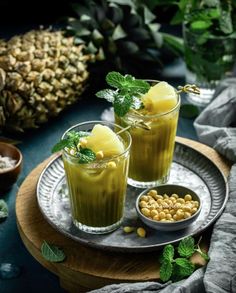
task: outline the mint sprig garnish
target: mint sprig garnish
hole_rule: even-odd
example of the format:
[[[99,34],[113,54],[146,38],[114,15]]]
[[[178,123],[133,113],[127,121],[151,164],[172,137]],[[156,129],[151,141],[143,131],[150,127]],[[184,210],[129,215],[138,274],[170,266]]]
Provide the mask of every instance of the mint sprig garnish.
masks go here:
[[[82,148],[79,144],[81,138],[89,136],[89,132],[77,131],[70,131],[69,133],[68,131],[66,138],[60,140],[52,149],[52,153],[57,152],[65,148],[67,148],[73,150],[75,158],[76,157],[78,157],[78,163],[82,164],[86,164],[92,162],[96,159],[96,154],[90,149],[86,148]]]
[[[108,73],[106,77],[106,81],[108,85],[116,89],[105,89],[98,92],[96,94],[97,97],[106,99],[108,101],[113,103],[115,113],[121,117],[128,113],[131,108],[136,110],[142,108],[143,106],[141,99],[141,96],[146,93],[147,93],[150,88],[149,83],[143,80],[137,79],[130,75],[123,75],[118,72],[113,71]]]
[[[63,139],[62,139],[57,143],[54,145],[51,151],[53,153],[57,152],[65,148],[66,147],[70,148],[73,147],[77,148],[79,141],[82,137],[86,137],[90,134],[87,132],[78,131],[80,132],[73,131],[71,131],[67,133],[67,137]]]
[[[165,282],[169,280],[178,281],[182,279],[191,275],[194,271],[196,267],[195,267],[194,263],[192,263],[190,259],[195,252],[199,253],[207,262],[209,260],[209,256],[204,252],[201,249],[199,244],[201,240],[201,237],[196,245],[193,237],[189,236],[181,240],[176,250],[172,244],[169,244],[165,246],[162,253],[160,257],[160,265],[161,263],[160,272],[160,279]]]
[[[51,262],[62,262],[66,257],[62,249],[60,249],[56,246],[48,243],[44,240],[42,245],[41,248],[41,253],[43,257],[47,260]]]

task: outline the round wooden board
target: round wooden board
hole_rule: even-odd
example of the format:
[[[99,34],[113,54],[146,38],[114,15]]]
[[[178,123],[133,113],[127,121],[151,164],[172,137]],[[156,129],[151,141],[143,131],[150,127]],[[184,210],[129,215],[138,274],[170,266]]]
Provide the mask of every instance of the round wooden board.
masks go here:
[[[42,171],[49,162],[54,157],[53,155],[35,168],[27,177],[21,186],[17,195],[16,202],[16,212],[18,229],[22,239],[26,247],[29,251],[41,264],[59,277],[61,286],[69,292],[85,292],[89,290],[99,288],[108,284],[124,282],[147,281],[151,281],[159,279],[159,273],[158,252],[144,253],[140,254],[125,254],[114,252],[106,252],[83,246],[77,242],[66,237],[52,228],[43,217],[39,210],[36,198],[36,187],[38,179]],[[230,163],[223,158],[215,151],[211,148],[198,142],[183,138],[177,137],[176,140],[189,146],[197,150],[205,155],[215,163],[227,177],[230,169]],[[54,244],[62,248],[66,255],[66,260],[61,263],[51,263],[45,260],[42,256],[40,250],[43,240],[45,240],[49,243]],[[196,257],[194,261],[197,262],[200,260]]]

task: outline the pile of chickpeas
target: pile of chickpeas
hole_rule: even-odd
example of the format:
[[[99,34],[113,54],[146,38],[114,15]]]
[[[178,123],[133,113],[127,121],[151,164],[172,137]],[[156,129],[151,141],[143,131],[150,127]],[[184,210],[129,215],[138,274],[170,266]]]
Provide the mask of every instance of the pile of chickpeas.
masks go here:
[[[155,221],[168,222],[173,222],[189,218],[196,213],[199,207],[199,202],[192,199],[192,197],[190,194],[186,194],[184,197],[180,197],[176,193],[169,196],[166,194],[162,195],[158,194],[156,190],[150,190],[147,194],[140,197],[139,203],[139,207],[142,214],[147,217]]]

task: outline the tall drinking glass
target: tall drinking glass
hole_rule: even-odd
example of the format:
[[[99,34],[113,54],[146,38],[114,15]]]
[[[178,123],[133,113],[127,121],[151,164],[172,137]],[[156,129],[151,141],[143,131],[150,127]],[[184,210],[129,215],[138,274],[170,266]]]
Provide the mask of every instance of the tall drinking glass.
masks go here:
[[[200,96],[189,92],[187,95],[187,99],[192,103],[199,106],[204,107],[211,102],[218,84],[221,80],[227,77],[232,77],[234,74],[234,68],[236,60],[236,38],[229,36],[215,35],[209,33],[209,37],[206,33],[192,31],[189,27],[191,25],[183,23],[183,32],[185,53],[186,73],[186,83],[195,84],[200,88]]]
[[[132,112],[127,113],[124,117],[115,116],[116,123],[124,127],[131,126],[129,132],[130,132],[132,138],[132,142],[130,158],[130,162],[128,183],[133,186],[143,188],[152,187],[159,184],[163,184],[168,181],[173,157],[176,132],[177,128],[180,104],[180,97],[176,92],[177,102],[176,104],[172,109],[167,112],[160,113],[155,115],[143,115]],[[150,128],[149,130],[144,127],[132,127],[138,120],[141,124],[146,125]],[[155,85],[156,82],[150,81],[151,85]],[[167,102],[163,99],[162,103]]]
[[[121,224],[123,216],[126,193],[127,180],[129,161],[129,157],[131,142],[131,136],[126,130],[117,135],[124,146],[124,153],[109,158],[97,160],[95,162],[84,164],[79,164],[78,159],[64,149],[62,154],[69,192],[73,223],[82,231],[95,234],[101,234],[110,232],[118,228]],[[99,124],[107,126],[115,132],[122,130],[121,127],[112,123],[100,121],[92,121],[78,124],[72,127],[65,132],[62,138],[65,138],[66,134],[71,131],[91,131],[94,125]]]

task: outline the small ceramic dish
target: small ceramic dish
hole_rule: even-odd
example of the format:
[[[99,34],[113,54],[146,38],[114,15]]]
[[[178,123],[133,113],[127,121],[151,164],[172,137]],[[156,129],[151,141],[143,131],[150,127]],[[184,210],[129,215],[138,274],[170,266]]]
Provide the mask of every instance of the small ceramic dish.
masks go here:
[[[19,149],[13,145],[6,143],[0,142],[0,153],[1,157],[8,157],[15,161],[14,165],[13,167],[0,169],[0,191],[3,192],[9,190],[11,187],[16,181],[20,173],[23,159],[22,160],[22,155]]]
[[[161,185],[151,188],[149,188],[140,193],[136,200],[136,210],[140,219],[148,226],[154,229],[162,231],[174,231],[183,229],[187,227],[193,223],[197,218],[201,210],[201,200],[199,196],[192,190],[184,186],[178,185],[168,184]],[[153,217],[154,211],[151,216],[145,215],[141,212],[141,208],[139,203],[141,197],[148,194],[152,190],[156,190],[158,195],[166,195],[170,196],[177,193],[179,199],[184,198],[187,194],[191,196],[193,201],[197,201],[198,205],[197,209],[190,217],[189,213],[187,218],[177,219],[174,221],[167,221],[155,220],[151,217]],[[178,202],[169,202],[169,210],[172,210],[173,215],[172,216],[173,218],[175,212],[183,206],[178,208],[174,205]],[[190,210],[193,211],[191,207],[195,208],[194,204],[189,202],[184,202],[188,205],[185,210],[179,211],[184,213],[190,206]],[[155,208],[155,203],[154,201],[147,206],[151,214],[151,210]],[[165,204],[161,203],[162,209],[165,209]],[[158,218],[160,214],[160,208],[157,217]],[[145,203],[143,203],[143,207],[145,207]],[[154,202],[154,206],[150,207]],[[166,198],[166,199],[168,203],[168,198]]]

